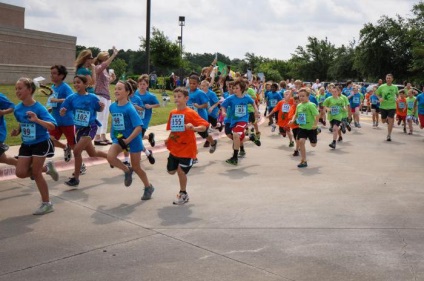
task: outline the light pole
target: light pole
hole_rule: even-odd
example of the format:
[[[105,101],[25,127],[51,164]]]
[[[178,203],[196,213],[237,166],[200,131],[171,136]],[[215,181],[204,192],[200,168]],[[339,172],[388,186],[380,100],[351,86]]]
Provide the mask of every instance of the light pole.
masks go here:
[[[151,0],[147,0],[146,15],[146,62],[146,70],[148,75],[150,75],[150,26],[151,8]]]
[[[181,56],[180,69],[180,82],[182,86],[183,78],[183,69],[182,65],[183,53],[183,26],[185,26],[185,16],[179,16],[179,25],[181,28],[181,34],[178,38],[178,42],[180,43]]]

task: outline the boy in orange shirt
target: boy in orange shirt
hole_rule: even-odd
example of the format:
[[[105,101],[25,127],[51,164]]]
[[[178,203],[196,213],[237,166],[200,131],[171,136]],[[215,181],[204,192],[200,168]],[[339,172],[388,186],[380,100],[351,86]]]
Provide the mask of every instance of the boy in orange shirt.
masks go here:
[[[292,96],[291,90],[284,91],[284,99],[278,102],[274,108],[266,117],[269,118],[274,112],[278,112],[277,123],[279,127],[279,133],[285,138],[287,134],[289,138],[289,147],[294,147],[294,143],[293,136],[290,130],[289,123],[293,116],[296,110],[296,105]]]
[[[177,106],[178,107],[170,112],[167,124],[167,130],[171,131],[169,136],[165,143],[170,153],[168,158],[167,167],[168,173],[172,175],[177,173],[179,179],[180,191],[177,195],[177,199],[172,204],[181,205],[189,201],[189,197],[186,191],[187,181],[187,174],[193,165],[193,161],[196,157],[197,151],[195,132],[205,132],[209,126],[209,123],[199,116],[197,112],[191,109],[186,106],[189,96],[187,89],[179,87],[173,91],[174,95],[174,100]]]
[[[404,91],[400,91],[399,96],[396,101],[396,119],[399,126],[403,121],[403,129],[404,133],[407,133],[406,126],[407,106],[406,96]]]

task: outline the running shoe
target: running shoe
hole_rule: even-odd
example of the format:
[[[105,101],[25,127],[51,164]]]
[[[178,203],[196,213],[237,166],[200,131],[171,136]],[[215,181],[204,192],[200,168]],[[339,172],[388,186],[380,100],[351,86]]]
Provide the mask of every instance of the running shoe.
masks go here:
[[[294,141],[290,141],[289,146],[290,147],[294,147]]]
[[[348,124],[343,121],[341,123],[340,129],[344,135],[346,132],[346,128]]]
[[[240,150],[239,152],[239,156],[240,158],[244,158],[246,154],[247,153],[243,150]]]
[[[351,127],[349,123],[346,123],[346,127],[349,132],[351,131]]]
[[[64,149],[64,160],[65,162],[69,162],[70,161],[72,157],[71,148],[69,145],[65,145],[67,146]]]
[[[155,134],[153,133],[149,133],[148,137],[148,141],[153,148],[155,145]]]
[[[199,162],[197,158],[196,158],[194,159],[193,159],[192,163],[193,165],[198,163]]]
[[[295,150],[293,154],[293,156],[299,156],[299,151],[297,150]]]
[[[338,138],[338,142],[344,141],[343,140],[342,136],[339,136]]]
[[[53,206],[51,202],[42,202],[42,203],[38,209],[32,214],[34,215],[43,215],[54,211]]]
[[[80,175],[82,175],[86,174],[87,169],[85,164],[83,162],[80,169]],[[74,173],[71,175],[74,176]],[[112,165],[111,167],[113,168]]]
[[[299,168],[303,168],[308,166],[306,161],[303,161],[296,166]]]
[[[203,146],[205,148],[209,147],[210,145],[209,141],[206,140]]]
[[[391,136],[387,136],[386,141],[391,141]]]
[[[67,184],[69,186],[78,186],[80,182],[80,180],[73,177],[72,178],[68,178],[70,179],[64,183]]]
[[[405,126],[403,129],[404,134],[405,133],[407,133],[407,130]]]
[[[132,178],[133,170],[130,166],[129,168],[129,171],[124,173],[124,184],[127,188],[128,187],[132,184]]]
[[[217,139],[216,141],[215,139],[214,144],[211,144],[209,152],[212,154],[213,153],[214,153],[217,147]]]
[[[155,157],[154,159],[152,150],[149,150],[150,153],[149,156],[147,156],[149,163],[153,165],[154,163],[155,165]]]
[[[130,162],[126,161],[121,162],[126,166],[128,167],[132,167],[131,166]]]
[[[155,189],[154,188],[150,183],[150,186],[149,187],[145,187],[144,190],[143,197],[142,195],[141,200],[147,200],[151,199],[153,193]]]
[[[271,132],[275,132],[276,128],[276,125],[275,124],[271,124]]]
[[[337,148],[336,147],[336,142],[334,141],[330,143],[329,146],[330,147],[333,149]]]
[[[232,157],[232,158],[227,159],[226,162],[226,163],[236,166],[238,164],[238,160]]]
[[[46,165],[47,166],[47,170],[46,174],[51,176],[51,177],[54,181],[58,181],[59,176],[57,171],[53,163],[54,162],[49,161]]]
[[[187,193],[183,193],[181,191],[178,195],[177,193],[177,199],[173,201],[173,204],[176,205],[182,205],[188,202],[189,201],[189,197]]]

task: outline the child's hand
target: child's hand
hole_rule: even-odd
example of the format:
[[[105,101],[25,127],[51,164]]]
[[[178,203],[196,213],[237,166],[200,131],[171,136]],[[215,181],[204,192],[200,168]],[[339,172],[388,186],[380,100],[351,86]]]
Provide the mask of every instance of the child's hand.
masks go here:
[[[189,123],[188,122],[185,126],[186,129],[189,130],[194,130],[194,128],[193,124]]]
[[[99,102],[100,109],[102,109],[103,110],[105,106],[105,104],[104,103],[99,101],[98,104]]]
[[[67,109],[63,107],[60,109],[60,116],[63,116],[61,117],[65,116]]]
[[[10,135],[14,137],[14,136],[18,136],[20,134],[20,130],[16,129],[14,129],[12,130]]]
[[[38,119],[37,115],[33,112],[31,111],[27,111],[26,114],[28,118],[28,120],[32,122],[36,122]]]

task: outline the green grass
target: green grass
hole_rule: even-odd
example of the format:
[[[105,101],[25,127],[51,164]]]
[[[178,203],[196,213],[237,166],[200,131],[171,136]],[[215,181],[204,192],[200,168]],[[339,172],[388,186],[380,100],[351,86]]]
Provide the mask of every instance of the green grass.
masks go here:
[[[171,99],[168,103],[166,107],[162,107],[162,102],[161,91],[157,90],[152,90],[151,93],[155,94],[161,104],[161,107],[153,109],[153,113],[151,121],[149,126],[152,126],[166,123],[169,115],[170,110],[174,109],[175,105],[173,101],[173,95],[168,90],[167,92]],[[18,123],[12,113],[5,116],[7,128],[8,135],[6,139],[5,143],[9,145],[21,145],[21,136],[11,137],[10,134],[11,130],[18,127]],[[0,93],[1,93],[8,97],[8,99],[16,105],[21,101],[16,97],[15,92],[15,85],[0,85]],[[36,91],[34,94],[34,98],[40,103],[45,105],[48,97],[43,94]],[[114,85],[110,85],[110,92],[113,100],[114,94]]]

